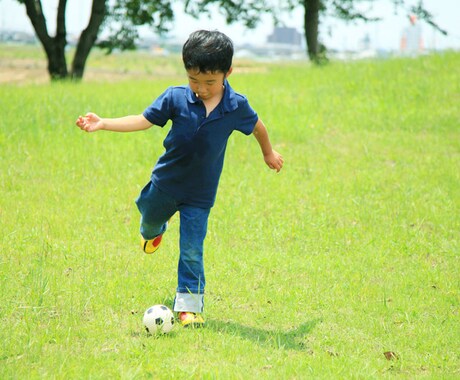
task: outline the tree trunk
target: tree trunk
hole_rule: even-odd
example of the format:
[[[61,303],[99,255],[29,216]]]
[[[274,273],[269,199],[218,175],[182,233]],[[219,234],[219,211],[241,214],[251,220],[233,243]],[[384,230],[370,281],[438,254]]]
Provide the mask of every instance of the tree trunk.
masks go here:
[[[65,16],[66,10],[67,0],[59,0],[58,6],[56,34],[54,38],[50,36],[47,29],[46,20],[42,10],[41,0],[23,0],[26,7],[27,14],[32,24],[36,34],[44,49],[48,60],[48,70],[51,80],[57,80],[64,79],[69,77],[65,53],[65,49],[67,45]],[[99,29],[104,19],[106,12],[106,0],[93,0],[91,17],[87,27],[82,33],[79,40],[72,65],[71,76],[74,79],[81,79],[83,75],[85,64],[90,52],[96,41]]]
[[[65,19],[67,0],[59,0],[57,16],[56,31],[56,35],[54,39],[54,53],[53,60],[55,68],[51,74],[52,79],[64,79],[68,77],[67,64],[65,54],[65,50],[67,43],[66,34],[66,26]]]
[[[312,61],[317,63],[320,58],[320,47],[318,39],[319,17],[320,8],[322,4],[320,0],[303,0],[305,12],[304,17],[304,24],[307,47],[307,52],[309,57]]]
[[[65,11],[67,0],[60,0],[58,8],[56,36],[54,38],[50,37],[47,29],[45,16],[44,16],[40,0],[25,0],[24,2],[27,14],[32,24],[36,34],[44,49],[48,60],[48,71],[52,80],[66,78],[68,74],[65,55],[66,38],[65,17]]]
[[[80,80],[83,76],[84,71],[87,59],[92,48],[96,42],[100,27],[106,15],[106,0],[93,0],[91,15],[88,25],[81,35],[77,47],[72,65],[71,75],[73,79]]]

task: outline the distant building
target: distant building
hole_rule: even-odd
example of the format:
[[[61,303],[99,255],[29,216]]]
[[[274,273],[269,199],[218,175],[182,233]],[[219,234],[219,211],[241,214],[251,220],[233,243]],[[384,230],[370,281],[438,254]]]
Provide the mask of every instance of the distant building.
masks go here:
[[[267,43],[280,44],[300,46],[302,45],[303,37],[295,28],[287,27],[275,27],[273,33],[267,37]]]

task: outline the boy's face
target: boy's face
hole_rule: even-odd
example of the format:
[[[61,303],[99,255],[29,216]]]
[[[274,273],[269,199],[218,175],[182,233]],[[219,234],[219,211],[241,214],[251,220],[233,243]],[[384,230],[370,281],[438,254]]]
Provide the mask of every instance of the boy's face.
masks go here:
[[[221,95],[223,91],[223,84],[225,79],[231,74],[232,68],[225,74],[222,72],[200,72],[197,70],[192,69],[187,71],[188,81],[189,79],[189,85],[193,92],[201,99],[205,101]]]

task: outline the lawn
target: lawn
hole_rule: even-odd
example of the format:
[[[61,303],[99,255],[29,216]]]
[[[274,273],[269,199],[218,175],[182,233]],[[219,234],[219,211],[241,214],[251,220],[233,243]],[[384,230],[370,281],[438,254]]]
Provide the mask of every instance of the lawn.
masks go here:
[[[211,213],[205,247],[207,328],[198,330],[177,328],[165,336],[149,336],[142,327],[142,314],[150,305],[162,303],[172,307],[176,284],[179,218],[173,218],[160,250],[153,256],[144,255],[139,248],[139,216],[134,203],[161,151],[168,127],[127,134],[101,132],[87,135],[73,125],[77,116],[91,110],[108,117],[140,113],[168,86],[185,83],[177,57],[169,57],[165,76],[153,57],[136,58],[135,54],[113,56],[106,64],[96,55],[83,83],[0,84],[0,285],[0,379],[164,379],[174,378],[211,379],[338,379],[413,378],[452,379],[460,378],[460,267],[459,263],[460,143],[460,53],[447,53],[410,59],[332,63],[321,68],[304,63],[270,63],[237,61],[229,82],[248,98],[268,127],[274,147],[284,155],[285,167],[278,175],[266,168],[255,138],[236,133],[230,139],[216,204]],[[117,80],[104,80],[111,71],[117,73]],[[127,79],[116,70],[122,66]]]

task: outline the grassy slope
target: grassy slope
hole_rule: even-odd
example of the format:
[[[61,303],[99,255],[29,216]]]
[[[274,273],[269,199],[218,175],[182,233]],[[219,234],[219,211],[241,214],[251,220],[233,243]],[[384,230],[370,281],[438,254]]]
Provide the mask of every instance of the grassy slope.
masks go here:
[[[285,170],[277,175],[266,170],[254,139],[235,134],[231,139],[216,206],[212,212],[206,244],[207,287],[206,312],[209,327],[201,331],[178,330],[162,338],[146,337],[141,326],[142,311],[155,302],[171,304],[176,282],[178,219],[174,220],[157,257],[143,256],[138,249],[138,215],[133,203],[161,150],[166,131],[157,128],[130,135],[103,133],[87,135],[72,126],[76,116],[89,110],[114,116],[140,112],[168,85],[184,82],[182,78],[156,78],[137,82],[2,86],[0,133],[1,304],[0,309],[0,378],[21,378],[30,372],[33,378],[168,378],[175,376],[198,378],[349,378],[402,377],[454,378],[460,376],[459,281],[458,247],[460,82],[458,53],[410,60],[348,63],[316,68],[297,65],[268,66],[263,72],[235,73],[231,80],[233,86],[248,97],[268,126],[275,146],[286,158]],[[393,350],[400,359],[387,361],[382,353]]]

